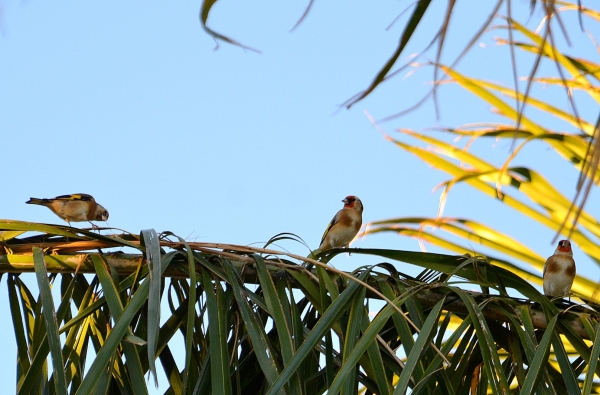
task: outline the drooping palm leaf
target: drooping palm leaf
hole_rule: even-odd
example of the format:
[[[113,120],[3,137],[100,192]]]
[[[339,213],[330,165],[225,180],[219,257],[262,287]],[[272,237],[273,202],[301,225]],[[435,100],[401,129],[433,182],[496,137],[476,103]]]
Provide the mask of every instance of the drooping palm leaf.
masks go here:
[[[18,277],[9,276],[9,286],[20,359],[17,387],[19,394],[56,393],[61,389],[53,384],[56,372],[45,362],[56,349],[64,359],[66,387],[72,393],[146,393],[148,384],[142,378],[152,369],[147,357],[154,355],[169,382],[160,384],[174,393],[279,393],[302,394],[352,392],[362,386],[375,393],[403,392],[410,387],[415,393],[460,393],[473,385],[491,387],[505,393],[517,377],[504,372],[505,366],[518,366],[522,373],[518,382],[538,390],[554,381],[559,388],[574,384],[556,380],[554,366],[544,360],[535,345],[524,347],[530,354],[511,353],[509,339],[531,339],[522,335],[521,328],[528,325],[534,330],[563,331],[565,348],[583,350],[586,340],[595,339],[600,312],[571,305],[569,311],[557,316],[559,310],[522,278],[479,258],[402,251],[353,249],[352,253],[370,256],[375,265],[350,273],[340,272],[318,261],[310,261],[319,268],[310,273],[302,264],[307,258],[266,249],[221,244],[185,242],[169,233],[157,237],[160,253],[162,322],[156,336],[155,353],[149,353],[151,273],[147,250],[139,237],[126,234],[108,236],[66,227],[0,220],[0,230],[9,232],[16,228],[33,229],[3,242],[7,254],[0,256],[0,271],[27,274],[36,270],[29,248],[45,249],[45,270],[53,281],[60,280],[62,290],[53,324],[67,336],[49,347],[43,322],[47,319],[40,302]],[[422,279],[410,278],[383,261],[417,265],[427,269]],[[459,288],[465,281],[490,288],[493,295],[468,292]],[[385,300],[374,316],[364,308],[381,299]],[[577,367],[589,365],[597,350],[588,348],[585,359]],[[190,344],[179,350],[172,348],[177,336]],[[344,250],[332,250],[319,258],[331,260]],[[511,297],[506,291],[528,297],[532,301]],[[28,326],[22,326],[24,311],[30,317]],[[96,357],[88,364],[84,363],[89,352]],[[467,379],[480,372],[478,382]],[[567,378],[581,377],[575,370]],[[555,358],[564,362],[564,352]],[[190,284],[190,270],[196,275]],[[32,329],[29,342],[26,328]],[[120,253],[115,248],[132,250]],[[39,233],[41,227],[50,232]]]

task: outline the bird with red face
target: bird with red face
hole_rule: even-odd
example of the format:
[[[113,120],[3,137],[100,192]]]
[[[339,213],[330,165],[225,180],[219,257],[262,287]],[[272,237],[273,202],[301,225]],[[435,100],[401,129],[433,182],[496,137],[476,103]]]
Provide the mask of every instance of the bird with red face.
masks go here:
[[[569,294],[576,274],[576,267],[570,242],[567,240],[560,240],[553,255],[548,258],[544,266],[543,273],[543,288],[545,296],[554,297],[560,297]]]
[[[355,196],[348,196],[341,201],[345,204],[342,209],[338,211],[329,224],[322,238],[319,248],[320,252],[335,248],[347,248],[358,232],[362,224],[362,219],[363,205],[360,199]]]
[[[104,207],[97,203],[91,195],[79,193],[77,194],[62,195],[54,198],[31,198],[25,203],[30,204],[39,205],[48,207],[51,211],[68,223],[73,222],[80,222],[87,221],[94,226],[90,221],[106,221],[109,216],[108,212]]]

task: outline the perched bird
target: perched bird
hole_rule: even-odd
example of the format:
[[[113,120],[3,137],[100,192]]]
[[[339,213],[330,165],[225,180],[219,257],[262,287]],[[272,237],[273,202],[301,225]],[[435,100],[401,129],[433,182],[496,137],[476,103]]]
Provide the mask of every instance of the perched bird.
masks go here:
[[[70,224],[70,222],[97,221],[105,221],[109,218],[109,213],[104,207],[97,203],[91,195],[85,194],[71,194],[69,195],[63,195],[48,199],[31,198],[25,203],[40,205],[47,207],[58,216],[66,221]]]
[[[565,296],[570,292],[576,273],[576,267],[570,243],[568,240],[560,240],[553,255],[548,258],[544,266],[543,273],[543,286],[544,294],[550,297]]]
[[[355,196],[347,196],[343,201],[344,207],[338,211],[329,224],[322,238],[319,250],[324,251],[335,248],[347,247],[357,234],[362,224],[362,219],[363,205],[360,199]]]

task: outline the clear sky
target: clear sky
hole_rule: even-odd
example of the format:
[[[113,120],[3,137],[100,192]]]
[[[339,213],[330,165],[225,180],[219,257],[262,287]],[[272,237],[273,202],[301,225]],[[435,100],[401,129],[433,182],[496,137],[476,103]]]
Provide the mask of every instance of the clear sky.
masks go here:
[[[346,195],[358,195],[364,203],[364,222],[403,216],[436,216],[439,194],[431,188],[448,178],[385,141],[365,115],[366,111],[378,120],[413,106],[431,87],[432,67],[424,66],[410,73],[402,72],[348,111],[339,105],[367,86],[395,48],[410,11],[399,16],[411,2],[318,1],[298,29],[290,31],[305,9],[307,1],[220,1],[214,7],[208,22],[212,28],[260,51],[256,53],[213,40],[202,30],[198,17],[200,2],[55,2],[0,0],[0,116],[3,169],[0,218],[62,224],[48,209],[23,204],[30,197],[46,197],[79,192],[92,194],[110,213],[109,225],[135,233],[148,228],[174,233],[191,241],[260,245],[281,231],[299,234],[313,249],[317,247],[324,229]],[[543,256],[552,254],[552,231],[524,222],[501,204],[489,201],[465,186],[454,189],[444,213],[479,220],[522,239]],[[397,138],[396,128],[424,129],[501,119],[490,112],[489,106],[453,85],[440,89],[441,116],[437,119],[431,100],[408,115],[378,125]],[[510,84],[512,79],[507,47],[497,47],[492,37],[505,34],[502,29],[486,34],[459,65],[461,72]],[[459,2],[442,62],[451,63],[491,9],[487,2]],[[438,27],[448,2],[435,2],[401,60],[425,49]],[[353,246],[419,250],[417,240],[377,234],[356,242]],[[0,322],[0,333],[5,340],[0,369],[9,377],[15,377],[13,329],[8,319]],[[573,196],[575,172],[560,160],[548,178],[560,184],[567,196]],[[480,143],[491,161],[498,164],[509,154],[510,144]],[[337,268],[350,270],[373,261],[368,258],[342,255],[332,262]],[[543,160],[556,155],[543,146],[532,146],[526,153]],[[596,49],[588,39],[573,43],[573,50],[593,54]],[[529,16],[529,0],[513,1],[514,12]],[[597,105],[579,108],[588,119],[596,119]],[[6,294],[0,292],[0,313],[9,318]],[[564,93],[548,89],[548,96],[564,104]],[[304,255],[307,251],[294,243],[280,246]],[[535,29],[541,17],[536,11],[527,26]],[[600,278],[597,268],[588,264],[589,278]],[[435,54],[430,50],[419,62],[433,61]],[[530,63],[520,65],[521,75],[528,75]],[[399,270],[414,274],[420,270],[406,266]]]

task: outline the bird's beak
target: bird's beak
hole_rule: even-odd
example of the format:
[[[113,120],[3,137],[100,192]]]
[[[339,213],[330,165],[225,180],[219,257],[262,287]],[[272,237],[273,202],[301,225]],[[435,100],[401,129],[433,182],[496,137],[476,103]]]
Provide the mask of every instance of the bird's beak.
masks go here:
[[[348,204],[349,203],[348,199],[344,198],[346,199],[344,199],[341,201],[345,204]]]

